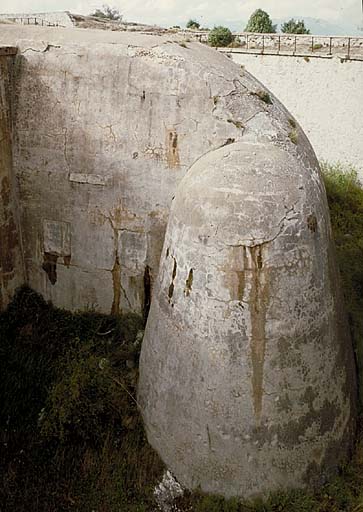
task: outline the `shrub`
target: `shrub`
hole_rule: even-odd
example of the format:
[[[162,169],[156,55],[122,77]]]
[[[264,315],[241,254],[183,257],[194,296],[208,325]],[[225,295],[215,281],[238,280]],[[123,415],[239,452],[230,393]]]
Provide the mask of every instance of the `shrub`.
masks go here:
[[[89,15],[102,19],[114,21],[118,21],[122,19],[122,16],[118,9],[117,9],[106,4],[103,4],[102,8],[97,9],[92,13]]]
[[[310,34],[310,30],[305,27],[305,25],[304,20],[299,20],[295,21],[293,18],[286,22],[281,25],[281,32],[289,34]]]
[[[218,26],[213,28],[210,32],[208,36],[208,42],[211,46],[216,47],[226,47],[231,44],[233,40],[233,36],[231,30],[226,27]]]
[[[191,29],[193,29],[198,30],[200,27],[200,23],[195,20],[191,19],[187,22],[186,27],[186,28]]]
[[[245,29],[246,32],[265,33],[276,33],[276,25],[273,25],[271,20],[269,14],[261,9],[256,9],[251,16]]]

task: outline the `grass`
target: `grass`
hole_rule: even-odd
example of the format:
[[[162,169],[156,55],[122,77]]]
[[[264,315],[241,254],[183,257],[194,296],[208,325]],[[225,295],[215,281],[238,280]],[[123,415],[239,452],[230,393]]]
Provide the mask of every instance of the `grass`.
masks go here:
[[[298,142],[298,134],[296,129],[292,129],[289,133],[288,136],[291,142],[296,145]]]
[[[257,96],[265,103],[271,105],[273,103],[269,93],[267,91],[263,90],[259,90],[250,94]]]
[[[140,511],[149,510],[153,502],[152,489],[161,476],[163,467],[157,456],[148,445],[135,401],[138,371],[137,366],[140,344],[134,341],[139,338],[142,321],[138,316],[107,317],[93,313],[73,314],[53,308],[31,290],[23,288],[18,293],[7,311],[0,315],[0,399],[2,406],[0,413],[0,462],[1,474],[0,497],[1,511],[117,511],[121,510]]]
[[[231,119],[227,119],[227,122],[233,124],[236,128],[241,129],[245,128],[244,127],[242,122]]]
[[[322,168],[324,176],[330,212],[332,226],[341,278],[350,327],[356,353],[356,358],[358,366],[360,399],[361,405],[363,405],[363,190],[354,168],[344,166],[340,164],[330,165],[323,163]]]
[[[0,506],[1,512],[51,512],[55,511],[136,512],[155,512],[157,508],[153,496],[154,485],[161,480],[163,465],[147,442],[135,399],[138,374],[137,368],[143,324],[141,319],[135,315],[112,317],[91,313],[70,313],[54,308],[29,288],[21,288],[7,311],[0,314]],[[334,235],[351,330],[359,364],[361,398],[363,389],[363,192],[354,169],[322,164]],[[354,458],[333,481],[316,491],[311,490],[274,493],[265,500],[243,502],[195,493],[187,493],[177,500],[172,510],[202,512],[363,512],[363,430],[360,424]]]

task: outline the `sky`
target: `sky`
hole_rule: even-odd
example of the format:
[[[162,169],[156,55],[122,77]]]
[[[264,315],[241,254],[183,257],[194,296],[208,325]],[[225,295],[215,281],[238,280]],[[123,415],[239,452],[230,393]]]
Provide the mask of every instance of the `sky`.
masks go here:
[[[240,21],[242,30],[250,15],[256,8],[261,8],[267,11],[274,20],[289,17],[308,17],[322,19],[334,25],[362,25],[362,5],[361,0],[232,0],[225,1],[221,0],[107,0],[94,1],[76,0],[0,0],[0,12],[36,12],[70,10],[72,12],[82,14],[88,14],[103,3],[107,3],[119,9],[126,21],[134,21],[160,25],[161,26],[184,25],[189,18],[197,19],[203,26],[226,25],[233,24],[234,30]]]

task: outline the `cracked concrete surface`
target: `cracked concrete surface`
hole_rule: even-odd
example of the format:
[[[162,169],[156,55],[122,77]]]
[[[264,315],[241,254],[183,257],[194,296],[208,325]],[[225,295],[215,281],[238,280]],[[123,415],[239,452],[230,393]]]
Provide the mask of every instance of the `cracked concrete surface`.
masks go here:
[[[179,183],[191,165],[203,155],[220,147],[239,141],[266,141],[289,147],[304,160],[311,150],[307,143],[293,146],[288,138],[289,128],[285,111],[273,98],[273,105],[267,105],[255,94],[264,87],[226,57],[198,43],[186,43],[186,48],[180,46],[178,36],[152,36],[135,33],[118,33],[80,29],[56,29],[41,27],[3,26],[0,35],[0,44],[17,45],[19,50],[14,68],[13,107],[14,128],[13,155],[18,197],[21,205],[25,267],[30,285],[58,306],[75,309],[93,306],[103,312],[111,312],[119,302],[119,311],[144,312],[145,306],[144,274],[147,267],[153,282],[157,274],[160,255],[171,202]],[[69,223],[71,227],[71,255],[65,266],[62,258],[57,258],[57,280],[52,284],[43,268],[46,237],[42,227],[44,219]],[[120,247],[118,266],[114,257],[114,231],[104,223],[111,210],[117,213],[115,229],[135,232],[134,238],[119,238],[119,244],[128,243],[127,249]],[[123,257],[134,262],[130,267]],[[302,142],[305,135],[297,129]]]
[[[303,132],[283,106],[260,83],[226,57],[198,43],[179,44],[179,37],[15,26],[1,27],[0,44],[18,46],[19,54],[0,71],[1,102],[7,102],[0,121],[1,194],[5,207],[0,212],[0,283],[3,307],[13,292],[15,283],[24,281],[56,305],[70,310],[92,308],[107,313],[134,311],[146,316],[152,299],[141,359],[140,399],[150,441],[185,486],[228,495],[263,494],[275,489],[313,484],[332,474],[349,452],[354,426],[354,370],[351,351],[340,303],[325,194],[314,152]],[[11,286],[4,284],[10,275]]]
[[[140,359],[139,401],[150,441],[181,484],[188,488],[228,496],[266,496],[270,491],[313,486],[326,480],[349,455],[354,437],[355,419],[355,370],[349,333],[342,310],[325,194],[317,161],[313,153],[305,160],[289,146],[273,142],[247,142],[243,140],[205,154],[191,167],[177,189],[172,206]]]

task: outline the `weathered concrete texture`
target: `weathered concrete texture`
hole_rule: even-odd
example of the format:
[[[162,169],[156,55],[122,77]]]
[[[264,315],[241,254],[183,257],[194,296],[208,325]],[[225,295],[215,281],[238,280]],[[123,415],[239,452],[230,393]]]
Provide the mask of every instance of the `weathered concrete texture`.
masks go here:
[[[307,146],[308,158],[303,159],[286,144],[260,141],[234,143],[209,153],[196,162],[178,187],[169,218],[156,289],[153,298],[141,354],[139,398],[150,441],[182,484],[192,489],[200,488],[206,492],[245,496],[264,494],[277,489],[303,487],[324,481],[348,456],[354,434],[355,377],[352,350],[340,303],[326,198],[316,159]],[[275,121],[266,116],[259,127],[265,133]]]
[[[11,101],[12,73],[13,60],[11,48],[5,48],[2,53],[0,46],[0,311],[8,304],[15,290],[24,280],[18,217],[18,207],[16,198],[12,162],[12,152],[11,148],[12,140]]]
[[[37,27],[4,26],[0,33],[0,42],[19,45],[16,76],[17,86],[14,116],[16,135],[14,146],[14,161],[22,212],[23,243],[29,284],[57,306],[73,309],[95,306],[102,312],[147,311],[152,285],[157,273],[170,205],[177,186],[189,167],[202,155],[231,142],[242,140],[283,142],[302,157],[312,149],[303,143],[304,133],[289,124],[286,112],[274,99],[262,94],[264,87],[229,59],[214,50],[197,43],[183,43],[171,37],[77,29],[57,29]],[[294,145],[288,136],[299,132]]]
[[[334,163],[338,161],[355,166],[363,184],[363,145],[362,141],[363,125],[363,61],[346,60],[339,58],[327,59],[295,57],[291,56],[261,55],[252,55],[233,53],[232,57],[234,61],[243,66],[270,89],[298,120],[308,137],[319,159]]]

